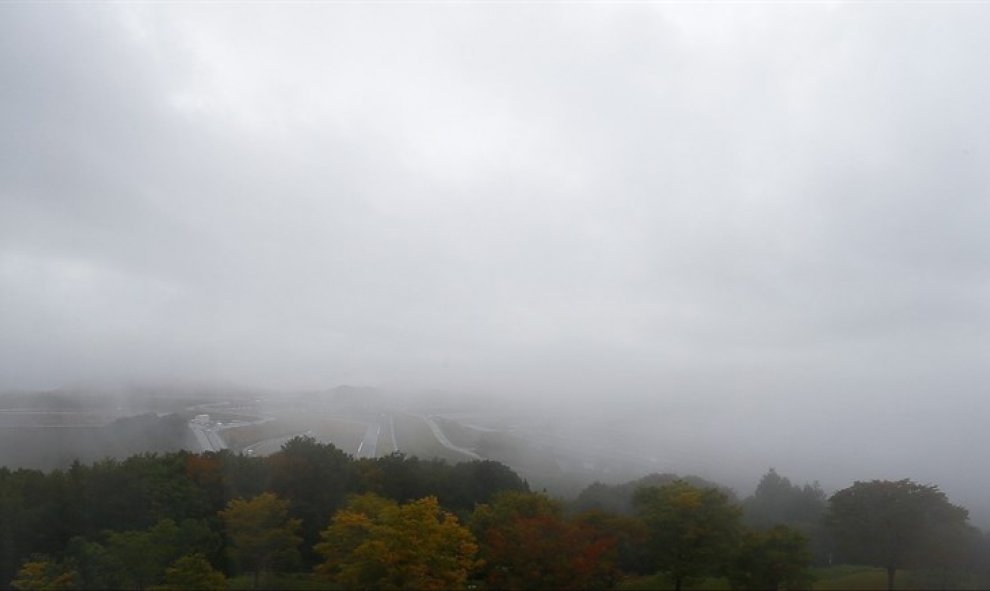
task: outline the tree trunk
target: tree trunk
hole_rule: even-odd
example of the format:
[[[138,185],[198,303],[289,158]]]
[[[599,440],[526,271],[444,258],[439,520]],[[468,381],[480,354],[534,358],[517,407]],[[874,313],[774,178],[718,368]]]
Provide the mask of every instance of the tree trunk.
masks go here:
[[[682,585],[682,576],[680,575],[675,575],[674,578],[675,587],[675,591],[681,591]]]
[[[259,586],[259,577],[260,569],[254,571],[253,584],[253,588],[258,590]]]
[[[896,569],[896,567],[887,566],[888,591],[894,591],[894,580]]]

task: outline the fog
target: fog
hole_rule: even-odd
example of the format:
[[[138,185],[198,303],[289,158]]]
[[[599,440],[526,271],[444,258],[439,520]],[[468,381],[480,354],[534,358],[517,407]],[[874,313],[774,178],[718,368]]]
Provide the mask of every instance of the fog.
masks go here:
[[[752,485],[770,465],[797,481],[817,479],[834,490],[858,479],[907,477],[938,484],[963,504],[984,498],[990,349],[990,202],[987,198],[990,85],[988,6],[919,4],[414,4],[4,4],[0,14],[0,389],[54,389],[84,384],[226,383],[287,393],[353,383],[400,391],[442,390],[545,414],[575,429],[598,424],[694,471]]]

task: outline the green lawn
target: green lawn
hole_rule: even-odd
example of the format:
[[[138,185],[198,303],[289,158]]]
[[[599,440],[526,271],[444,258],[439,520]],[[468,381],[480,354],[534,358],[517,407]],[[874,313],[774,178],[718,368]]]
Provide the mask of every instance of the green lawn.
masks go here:
[[[333,416],[288,414],[275,420],[260,424],[229,428],[223,431],[223,436],[231,449],[238,452],[251,445],[269,439],[282,437],[310,431],[323,441],[332,442],[338,449],[354,455],[367,427],[366,423]]]
[[[814,590],[841,590],[848,589],[887,590],[886,570],[879,568],[861,566],[841,565],[827,568],[812,569],[815,576]],[[990,580],[982,579],[950,573],[927,571],[898,570],[895,576],[895,589],[906,591],[932,589],[990,589]]]
[[[863,566],[841,565],[832,567],[812,569],[814,578],[813,589],[818,590],[872,589],[885,590],[887,586],[886,573],[884,569]],[[903,587],[907,573],[900,571],[895,579],[895,587],[906,589],[914,587]]]
[[[315,578],[312,574],[300,573],[281,574],[271,573],[262,573],[259,579],[259,589],[281,591],[302,590],[340,590],[340,586],[333,583]],[[254,589],[253,575],[242,575],[228,579],[228,588],[233,591]]]
[[[675,589],[673,581],[664,575],[655,575],[651,576],[628,578],[620,583],[616,588],[624,591],[671,590]],[[706,578],[701,580],[685,582],[681,588],[685,590],[707,590],[718,591],[731,589],[727,580],[723,578]]]
[[[840,565],[831,567],[811,569],[814,579],[811,589],[817,591],[847,590],[852,589],[867,591],[875,590],[884,591],[888,588],[885,569],[864,566]],[[943,578],[940,573],[899,570],[895,577],[895,589],[909,591],[932,589],[968,589],[977,590],[990,588],[990,580],[979,580],[969,577]],[[649,590],[674,590],[673,582],[663,575],[629,578],[618,585],[618,589],[630,591]],[[684,589],[704,589],[719,590],[730,589],[728,582],[725,578],[709,578],[691,585],[684,585]]]

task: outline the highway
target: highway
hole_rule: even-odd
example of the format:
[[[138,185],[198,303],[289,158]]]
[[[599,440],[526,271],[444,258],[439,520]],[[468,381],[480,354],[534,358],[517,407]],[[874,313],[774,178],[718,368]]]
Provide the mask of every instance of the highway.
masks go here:
[[[212,451],[216,452],[227,448],[226,444],[217,432],[217,427],[209,427],[190,421],[189,426],[201,448],[201,451]]]
[[[367,427],[364,437],[358,447],[356,457],[361,458],[376,458],[378,440],[381,432],[381,424],[377,423],[370,423]]]
[[[469,457],[476,460],[483,460],[486,459],[469,449],[457,446],[450,441],[435,422],[433,416],[420,415],[428,425],[437,440],[445,447],[451,450]]]

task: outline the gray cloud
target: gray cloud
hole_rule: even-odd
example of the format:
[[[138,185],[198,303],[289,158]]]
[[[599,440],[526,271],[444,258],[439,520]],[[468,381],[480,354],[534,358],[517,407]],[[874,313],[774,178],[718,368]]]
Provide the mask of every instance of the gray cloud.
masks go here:
[[[985,401],[990,202],[987,198],[987,46],[978,5],[611,6],[497,5],[136,5],[89,7],[5,4],[0,11],[0,298],[0,386],[47,387],[89,380],[215,379],[280,388],[322,387],[344,382],[491,392],[613,417],[670,449],[689,436],[728,460],[765,462],[813,479],[834,464],[854,476],[871,477],[882,465],[922,478],[945,478],[945,456],[968,457],[986,441],[977,426]]]

